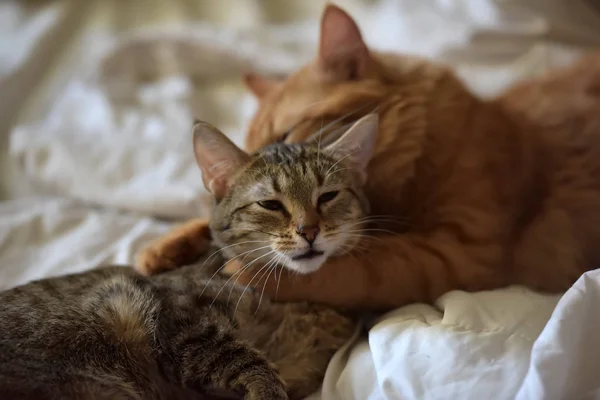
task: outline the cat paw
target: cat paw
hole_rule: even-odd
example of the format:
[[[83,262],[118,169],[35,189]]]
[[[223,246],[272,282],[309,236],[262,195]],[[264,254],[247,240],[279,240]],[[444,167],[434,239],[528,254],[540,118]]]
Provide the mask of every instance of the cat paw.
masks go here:
[[[140,273],[144,275],[152,275],[178,268],[176,261],[162,253],[160,250],[153,247],[149,247],[142,250],[138,256],[135,263],[135,269]]]
[[[151,275],[175,269],[195,262],[210,249],[211,241],[210,229],[207,220],[193,220],[174,229],[148,246],[139,253],[135,263],[135,269],[143,275]]]
[[[247,400],[288,400],[289,398],[286,392],[284,385],[271,382],[263,385],[261,384],[257,384],[250,388],[243,399]]]
[[[265,399],[274,400],[288,400],[289,398],[286,389],[286,385],[273,365],[268,364],[268,368],[252,371],[246,376],[245,393],[244,399],[249,400],[260,400]]]

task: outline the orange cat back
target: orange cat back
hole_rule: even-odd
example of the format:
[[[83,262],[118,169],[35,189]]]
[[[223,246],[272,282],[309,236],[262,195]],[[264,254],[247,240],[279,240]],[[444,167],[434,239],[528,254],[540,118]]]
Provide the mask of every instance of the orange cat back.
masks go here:
[[[297,142],[305,140],[324,127],[324,136],[376,109],[381,120],[375,154],[369,166],[368,194],[374,215],[392,216],[403,223],[386,224],[395,234],[380,233],[368,252],[332,260],[313,275],[280,291],[282,299],[306,299],[342,305],[390,308],[413,301],[431,301],[451,289],[475,290],[496,288],[515,283],[550,291],[565,290],[584,271],[600,265],[600,207],[600,56],[591,56],[573,67],[519,85],[494,101],[484,101],[471,94],[447,67],[417,58],[369,51],[355,22],[342,9],[329,4],[323,15],[318,58],[282,82],[254,76],[248,83],[260,100],[260,107],[250,127],[246,145],[250,151],[277,141]]]
[[[574,66],[515,86],[497,99],[487,102],[472,95],[449,68],[420,58],[371,51],[364,43],[358,26],[346,12],[329,4],[323,13],[318,54],[314,60],[283,81],[247,75],[245,81],[260,101],[260,107],[251,124],[245,145],[250,152],[274,142],[302,142],[318,133],[326,143],[367,113],[377,112],[380,122],[374,152],[367,169],[368,177],[365,190],[371,205],[372,225],[363,231],[364,244],[350,255],[331,258],[312,274],[299,276],[282,273],[264,283],[268,294],[284,301],[307,300],[341,307],[387,309],[413,302],[430,302],[449,290],[459,289],[472,291],[521,284],[543,291],[564,291],[585,271],[600,266],[600,84],[600,55],[590,56]],[[255,272],[242,273],[239,282],[249,283]]]

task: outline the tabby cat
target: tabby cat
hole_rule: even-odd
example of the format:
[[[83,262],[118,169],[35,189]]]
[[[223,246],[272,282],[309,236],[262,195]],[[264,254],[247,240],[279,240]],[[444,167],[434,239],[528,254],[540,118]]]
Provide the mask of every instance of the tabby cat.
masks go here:
[[[203,123],[195,124],[194,146],[205,184],[215,198],[212,228],[215,243],[223,250],[205,258],[202,266],[188,266],[150,277],[139,276],[130,268],[109,267],[79,274],[36,281],[0,294],[0,399],[153,399],[202,398],[205,388],[231,390],[249,399],[261,400],[305,397],[319,388],[330,357],[353,335],[355,328],[351,318],[329,308],[301,303],[272,303],[258,291],[241,286],[217,274],[223,258],[250,259],[248,266],[259,259],[268,260],[258,281],[275,272],[276,262],[301,271],[315,270],[328,257],[351,249],[358,239],[355,233],[369,208],[361,189],[365,168],[375,139],[377,117],[370,116],[362,120],[335,143],[325,147],[317,143],[302,145],[273,145],[253,155],[245,154],[213,127]],[[314,222],[317,215],[325,222],[321,232]],[[290,220],[294,225],[294,232],[289,232]],[[208,251],[209,241],[200,244]]]
[[[543,291],[564,291],[585,271],[600,266],[600,88],[600,55],[590,56],[577,65],[522,84],[494,100],[484,101],[471,94],[449,69],[430,61],[394,54],[383,54],[368,49],[353,18],[338,7],[328,4],[322,17],[319,53],[316,59],[282,82],[251,75],[245,81],[260,100],[260,107],[250,127],[245,147],[251,151],[275,142],[302,142],[323,128],[323,141],[335,134],[336,129],[377,108],[380,120],[379,131],[365,189],[373,217],[382,218],[370,228],[377,237],[365,251],[329,259],[316,272],[295,277],[286,272],[266,282],[266,292],[284,301],[306,300],[336,306],[386,309],[414,302],[432,302],[442,294],[455,289],[474,291],[519,284]],[[140,258],[139,267],[149,273],[174,265],[169,260],[195,258],[194,250],[181,245],[206,222],[196,221],[151,246]],[[250,283],[252,271],[241,273],[240,281]]]

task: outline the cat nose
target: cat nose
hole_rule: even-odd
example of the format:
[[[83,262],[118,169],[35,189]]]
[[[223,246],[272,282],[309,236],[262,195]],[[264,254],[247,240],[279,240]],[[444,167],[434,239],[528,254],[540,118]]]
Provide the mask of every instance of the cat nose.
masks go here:
[[[312,245],[320,231],[320,229],[318,225],[298,225],[297,230],[296,228],[296,233],[301,236],[311,245]]]

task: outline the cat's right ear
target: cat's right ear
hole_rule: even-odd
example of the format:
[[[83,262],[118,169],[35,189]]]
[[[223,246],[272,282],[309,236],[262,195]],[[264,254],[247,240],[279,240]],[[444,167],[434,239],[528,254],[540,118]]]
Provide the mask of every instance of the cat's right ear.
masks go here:
[[[201,170],[204,184],[207,190],[218,200],[222,199],[227,193],[231,182],[231,178],[238,169],[248,162],[250,157],[236,146],[228,137],[213,126],[203,121],[195,121],[193,128],[193,144],[195,157],[198,165]]]
[[[280,83],[280,82],[274,79],[269,79],[253,73],[245,73],[243,77],[244,82],[248,89],[258,98],[262,98],[275,89]]]
[[[350,15],[340,8],[332,4],[328,4],[323,12],[321,24],[318,64],[327,79],[338,81],[361,79],[366,75],[370,57],[368,49],[357,25]]]
[[[349,128],[341,137],[331,144],[324,148],[324,151],[330,154],[335,158],[348,165],[357,173],[362,183],[366,182],[367,174],[367,167],[374,151],[378,129],[378,114],[368,114],[360,119]]]

